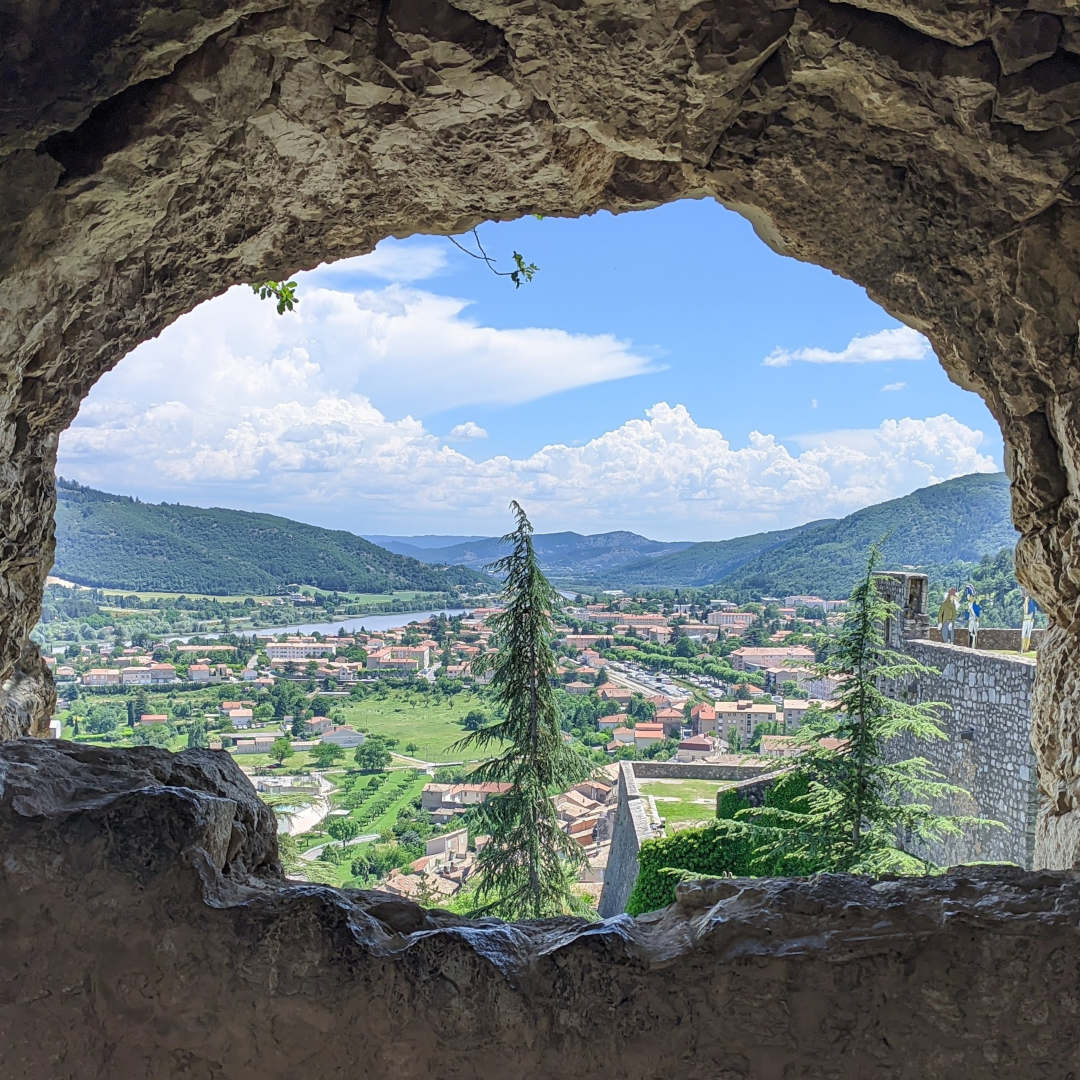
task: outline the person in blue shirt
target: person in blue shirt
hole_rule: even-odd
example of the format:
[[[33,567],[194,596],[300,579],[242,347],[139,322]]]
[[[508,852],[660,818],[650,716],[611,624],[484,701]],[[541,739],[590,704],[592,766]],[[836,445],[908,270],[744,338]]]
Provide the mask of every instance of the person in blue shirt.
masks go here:
[[[977,599],[973,585],[969,583],[964,587],[963,599],[967,608],[968,620],[969,646],[973,649],[977,647],[977,641],[981,611],[981,606]]]

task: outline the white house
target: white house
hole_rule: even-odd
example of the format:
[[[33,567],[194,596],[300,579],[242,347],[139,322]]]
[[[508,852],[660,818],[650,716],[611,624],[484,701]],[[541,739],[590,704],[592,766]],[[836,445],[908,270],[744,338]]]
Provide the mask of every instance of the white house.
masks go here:
[[[366,738],[365,734],[346,726],[336,726],[329,729],[321,735],[320,742],[333,744],[343,748],[352,748],[363,744]]]

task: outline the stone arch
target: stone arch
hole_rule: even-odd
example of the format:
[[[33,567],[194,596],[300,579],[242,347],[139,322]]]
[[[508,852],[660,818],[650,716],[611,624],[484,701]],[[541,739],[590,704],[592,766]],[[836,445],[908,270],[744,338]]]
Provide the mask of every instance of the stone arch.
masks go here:
[[[771,247],[853,278],[893,315],[928,335],[950,377],[984,398],[1003,430],[1019,541],[1018,572],[1056,623],[1043,648],[1034,731],[1043,801],[1038,856],[1043,866],[1072,866],[1080,857],[1080,636],[1080,443],[1078,131],[1080,116],[1080,18],[1066,0],[1021,3],[996,0],[734,0],[730,3],[539,0],[510,6],[485,0],[198,0],[89,0],[70,18],[32,0],[17,0],[0,47],[0,267],[6,311],[0,333],[0,737],[38,730],[54,699],[51,684],[29,639],[51,557],[56,441],[95,379],[179,314],[230,285],[369,250],[383,236],[456,231],[485,219],[642,208],[685,196],[712,197],[747,216]]]

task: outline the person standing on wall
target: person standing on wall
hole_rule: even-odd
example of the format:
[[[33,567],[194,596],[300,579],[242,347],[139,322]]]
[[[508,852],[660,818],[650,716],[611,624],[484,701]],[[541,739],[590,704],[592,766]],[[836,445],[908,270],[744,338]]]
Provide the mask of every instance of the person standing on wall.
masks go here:
[[[1023,619],[1021,637],[1021,654],[1029,651],[1034,624],[1035,615],[1039,608],[1034,598],[1029,595],[1026,590],[1023,590]]]
[[[964,602],[967,608],[968,618],[969,646],[973,649],[977,647],[977,641],[981,608],[976,596],[973,585],[969,583],[964,587]]]
[[[957,588],[950,588],[939,609],[938,616],[938,621],[943,643],[953,644],[955,637],[955,623],[958,613]]]

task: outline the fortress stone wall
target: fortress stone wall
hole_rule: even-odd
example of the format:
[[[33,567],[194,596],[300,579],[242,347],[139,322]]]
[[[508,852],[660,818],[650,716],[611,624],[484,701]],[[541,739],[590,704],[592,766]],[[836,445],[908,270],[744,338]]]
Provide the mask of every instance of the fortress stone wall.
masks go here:
[[[600,916],[606,918],[623,912],[637,878],[638,870],[638,854],[644,841],[658,835],[651,824],[634,775],[634,762],[622,761],[619,768],[617,800],[610,851],[604,877],[604,884],[598,906]]]
[[[939,701],[948,706],[939,716],[939,725],[948,736],[947,740],[924,741],[906,737],[891,741],[888,751],[895,761],[922,755],[951,782],[969,792],[938,801],[937,808],[944,812],[991,818],[1002,823],[1004,828],[976,828],[958,837],[949,837],[921,852],[939,865],[978,861],[1009,861],[1025,867],[1033,866],[1036,822],[1038,809],[1036,763],[1030,740],[1032,696],[1036,669],[1035,661],[1004,656],[925,640],[906,641],[904,653],[937,672],[918,676],[897,689],[897,695],[920,701]]]
[[[943,702],[938,724],[949,738],[945,740],[918,740],[907,736],[889,743],[888,752],[893,761],[919,756],[926,758],[947,780],[970,793],[938,800],[936,808],[945,813],[990,818],[1005,827],[980,827],[916,850],[941,866],[976,861],[1007,861],[1026,867],[1033,866],[1038,803],[1036,759],[1031,745],[1032,701],[1036,670],[1035,660],[930,641],[925,575],[885,573],[877,575],[879,591],[899,609],[886,625],[886,644],[933,670],[889,688],[894,695],[910,701]],[[1011,643],[1018,632],[1000,631],[979,639],[985,647],[991,642]]]
[[[613,826],[611,847],[604,876],[604,885],[598,906],[599,914],[606,918],[623,912],[638,877],[638,855],[643,841],[664,835],[662,828],[654,827],[637,783],[638,779],[662,778],[737,781],[735,787],[753,804],[758,804],[775,778],[778,762],[769,758],[767,764],[757,764],[751,756],[745,765],[643,761],[620,761],[616,809]]]

